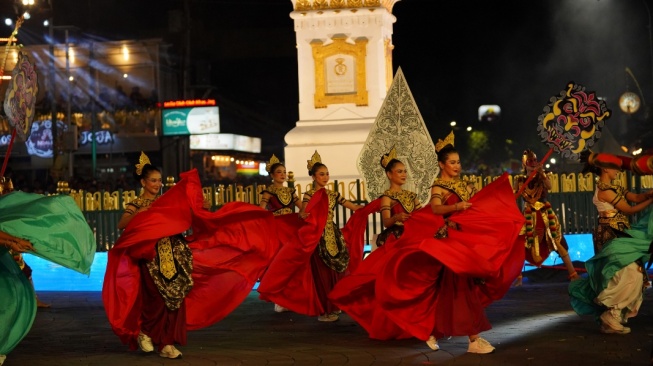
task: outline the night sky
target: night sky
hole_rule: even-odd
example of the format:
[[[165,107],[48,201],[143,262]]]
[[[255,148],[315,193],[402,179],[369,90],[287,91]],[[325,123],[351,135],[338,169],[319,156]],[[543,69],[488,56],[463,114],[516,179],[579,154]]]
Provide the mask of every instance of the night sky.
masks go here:
[[[606,124],[621,145],[653,147],[651,116],[646,106],[631,117],[620,111],[617,103],[620,95],[627,90],[640,93],[635,81],[625,71],[628,66],[638,82],[645,105],[653,104],[653,72],[649,0],[559,0],[537,1],[507,0],[465,1],[401,0],[394,7],[394,69],[401,68],[434,141],[443,137],[450,131],[449,122],[455,119],[460,125],[488,131],[493,153],[500,160],[518,156],[528,146],[541,153],[547,150],[536,131],[538,117],[551,97],[563,90],[569,81],[575,81],[605,99],[613,114]],[[297,62],[290,0],[191,0],[187,2],[191,15],[192,57],[197,74],[210,75],[211,89],[208,96],[220,102],[222,131],[263,137],[264,152],[283,153],[283,136],[293,127],[298,118]],[[117,0],[53,0],[55,24],[76,25],[97,39],[164,38],[178,51],[182,33],[171,31],[168,20],[183,9],[183,1]],[[491,124],[478,123],[478,107],[483,104],[498,104],[502,110],[501,119]],[[25,43],[38,42],[39,29],[31,23],[20,41]],[[207,89],[198,88],[195,92],[201,96]],[[513,140],[512,146],[504,147],[506,139]]]

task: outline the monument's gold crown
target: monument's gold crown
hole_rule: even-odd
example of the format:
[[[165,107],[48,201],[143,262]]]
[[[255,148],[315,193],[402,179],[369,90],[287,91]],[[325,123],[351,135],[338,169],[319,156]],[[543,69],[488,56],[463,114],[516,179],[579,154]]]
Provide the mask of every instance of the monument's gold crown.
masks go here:
[[[400,0],[290,0],[293,2],[294,10],[297,11],[324,10],[346,9],[367,8],[383,7],[387,9],[388,12],[392,13],[392,9],[395,3]]]

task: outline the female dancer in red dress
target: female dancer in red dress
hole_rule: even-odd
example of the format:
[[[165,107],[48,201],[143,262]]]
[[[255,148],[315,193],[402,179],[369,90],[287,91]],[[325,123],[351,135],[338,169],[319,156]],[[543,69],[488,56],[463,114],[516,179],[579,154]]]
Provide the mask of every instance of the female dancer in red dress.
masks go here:
[[[142,195],[128,205],[118,225],[125,230],[109,253],[102,294],[106,312],[113,330],[132,349],[139,347],[146,352],[153,352],[155,343],[162,358],[178,358],[182,355],[174,344],[186,344],[186,331],[206,327],[222,319],[244,300],[278,249],[278,241],[268,233],[275,231],[273,215],[257,206],[240,202],[229,203],[214,213],[205,208],[201,184],[196,170],[182,173],[181,180],[164,194],[159,196],[159,191],[162,185],[160,172],[143,153],[136,172],[144,189]],[[180,234],[188,231],[193,234],[186,236]]]
[[[356,247],[361,249],[370,214],[380,211],[385,229],[377,238],[377,249],[373,250],[351,274],[340,280],[329,294],[329,298],[368,332],[370,338],[383,340],[409,338],[414,337],[394,323],[376,299],[376,285],[384,286],[376,281],[395,251],[397,240],[405,235],[416,234],[424,237],[433,236],[438,223],[442,224],[441,218],[432,214],[429,207],[423,209],[429,211],[425,214],[414,216],[422,207],[415,193],[402,188],[408,178],[405,164],[396,158],[395,148],[381,158],[381,164],[385,170],[390,186],[381,196],[353,214],[343,229],[345,240],[351,244],[352,252]],[[409,222],[411,226],[409,232],[404,228]]]
[[[524,219],[517,207],[512,189],[506,173],[475,194],[471,186],[459,177],[461,170],[459,156],[453,148],[453,133],[444,141],[440,140],[436,146],[441,173],[434,183],[429,207],[414,212],[404,224],[404,233],[391,246],[392,252],[385,255],[384,262],[376,272],[374,300],[390,320],[372,323],[379,325],[373,337],[384,339],[413,337],[426,341],[430,349],[439,350],[437,338],[448,336],[469,336],[469,353],[489,353],[495,349],[488,342],[479,337],[479,333],[491,327],[483,310],[488,304],[503,297],[521,270],[524,260],[523,242],[517,240]],[[367,260],[378,257],[371,253],[361,267],[365,269]],[[384,332],[381,324],[390,324]]]
[[[287,176],[285,165],[273,154],[266,168],[272,179],[272,184],[261,192],[261,198],[260,207],[272,212],[276,216],[293,213],[295,205],[299,209],[303,208],[301,202],[294,188],[284,186]]]
[[[302,224],[298,217],[294,212],[295,207],[301,210],[302,204],[294,188],[284,186],[287,176],[285,165],[273,154],[266,167],[266,169],[272,178],[272,184],[261,192],[261,198],[260,207],[272,212],[275,217],[277,224],[277,231],[281,245],[293,241],[296,237],[295,233]],[[289,310],[275,303],[274,312],[283,312]]]
[[[297,313],[312,316],[318,316],[319,321],[330,322],[338,320],[339,309],[326,297],[338,280],[342,278],[349,266],[350,252],[340,230],[333,221],[335,206],[339,204],[351,210],[356,210],[361,207],[345,199],[337,192],[331,191],[326,188],[329,178],[328,168],[321,162],[321,158],[316,151],[308,162],[309,175],[313,177],[314,188],[304,193],[302,210],[299,215],[306,220],[297,233],[298,239],[292,243],[285,243],[266,272],[258,288],[261,299],[271,301]]]
[[[396,159],[396,152],[394,148],[381,158],[381,164],[384,168],[388,179],[390,183],[390,188],[383,193],[380,198],[380,208],[384,229],[378,237],[376,243],[377,247],[381,247],[387,242],[400,238],[404,230],[404,222],[409,219],[412,212],[419,210],[422,206],[418,199],[416,193],[402,189],[402,185],[406,183],[407,173],[406,166],[400,161]]]

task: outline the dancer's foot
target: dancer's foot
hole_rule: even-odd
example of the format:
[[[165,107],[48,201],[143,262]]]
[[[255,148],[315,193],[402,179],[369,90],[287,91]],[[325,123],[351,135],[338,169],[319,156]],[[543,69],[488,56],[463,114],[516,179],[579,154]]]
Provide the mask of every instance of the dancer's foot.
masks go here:
[[[51,304],[49,304],[42,302],[38,297],[36,298],[37,308],[50,308],[51,306]]]
[[[138,344],[140,349],[144,352],[150,352],[154,351],[154,347],[151,338],[145,334],[141,332],[140,332],[138,336],[137,341]]]
[[[521,275],[519,275],[514,282],[512,286],[515,287],[523,286],[521,285],[523,284],[522,282],[523,276]]]
[[[161,351],[159,354],[161,357],[173,359],[181,358],[182,357],[182,353],[172,345],[166,345]]]
[[[326,314],[318,316],[318,321],[323,322],[333,322],[339,320],[339,316],[335,314]]]
[[[469,340],[468,352],[471,353],[484,354],[493,353],[495,349],[488,341],[480,337],[479,337],[474,340]]]
[[[427,346],[434,351],[438,351],[440,348],[436,338],[435,338],[432,334],[426,342]]]
[[[287,312],[288,310],[288,309],[277,304],[275,304],[274,309],[275,312],[279,313],[283,312]]]

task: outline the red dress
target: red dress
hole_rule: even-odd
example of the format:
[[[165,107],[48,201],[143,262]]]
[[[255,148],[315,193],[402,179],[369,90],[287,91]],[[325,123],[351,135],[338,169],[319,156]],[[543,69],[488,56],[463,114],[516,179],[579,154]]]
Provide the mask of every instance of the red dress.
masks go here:
[[[388,235],[384,245],[371,252],[353,272],[338,282],[329,295],[330,299],[346,313],[361,325],[368,333],[370,338],[383,340],[410,338],[414,336],[403,329],[388,316],[386,309],[382,307],[376,296],[376,285],[383,286],[383,283],[376,283],[380,275],[386,268],[387,263],[403,245],[418,244],[421,240],[416,240],[412,234],[416,234],[421,238],[434,235],[437,228],[444,224],[442,217],[433,214],[430,207],[425,207],[411,213],[411,218],[404,223],[404,229],[400,238],[408,238],[398,245],[395,235]],[[358,242],[362,242],[367,224],[369,215],[380,209],[380,197],[354,213],[343,229],[347,241],[352,243],[352,248],[358,248]],[[393,214],[398,212],[402,205],[396,204],[393,208]]]
[[[457,224],[459,229],[449,228],[447,238],[432,237],[443,225],[442,217],[433,215],[429,207],[417,211],[405,223],[404,234],[390,246],[380,248],[369,255],[356,273],[339,283],[330,295],[333,301],[365,327],[372,338],[387,339],[415,337],[425,341],[431,334],[439,338],[447,336],[474,335],[491,328],[483,307],[503,297],[521,270],[524,259],[523,241],[517,239],[524,220],[517,206],[506,174],[469,199],[473,204],[472,208],[450,216],[448,220]],[[452,201],[446,204],[452,204],[461,198],[454,194]]]
[[[288,233],[284,234],[286,240],[261,280],[258,290],[261,299],[272,302],[300,314],[315,316],[333,312],[336,308],[327,297],[328,293],[334,285],[346,272],[338,272],[325,264],[318,251],[326,249],[325,236],[338,238],[341,234],[332,220],[333,211],[338,200],[337,193],[321,189],[314,192],[304,211],[309,214],[303,222],[294,233],[295,237]],[[353,254],[349,244],[344,244],[345,240],[337,239],[340,245],[347,245],[338,249],[338,255],[350,255],[349,264],[358,251]],[[363,256],[361,248],[359,257]],[[344,263],[335,263],[342,266]]]
[[[102,295],[106,313],[113,330],[132,350],[137,348],[137,336],[141,330],[142,314],[147,313],[149,304],[143,301],[143,283],[139,262],[152,260],[155,255],[155,245],[161,238],[174,236],[190,229],[193,234],[185,237],[192,252],[192,288],[184,300],[185,314],[185,329],[175,329],[174,341],[185,339],[185,331],[209,326],[221,320],[239,305],[249,293],[278,249],[278,241],[268,233],[275,231],[273,215],[260,207],[240,202],[226,204],[214,213],[202,208],[203,200],[201,184],[196,169],[181,174],[181,180],[152,204],[149,209],[135,216],[128,225],[113,248],[109,250]]]

